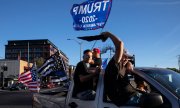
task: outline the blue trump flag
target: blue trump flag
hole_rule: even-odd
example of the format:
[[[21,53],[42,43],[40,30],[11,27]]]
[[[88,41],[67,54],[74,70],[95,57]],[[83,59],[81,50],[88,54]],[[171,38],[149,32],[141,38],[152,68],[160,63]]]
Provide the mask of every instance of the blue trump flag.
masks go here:
[[[102,69],[104,69],[105,70],[107,66],[108,62],[108,58],[104,58],[103,60],[102,58]]]
[[[74,22],[73,21],[73,26],[75,30],[93,30],[101,28],[104,28],[105,25],[109,15],[111,8],[112,4],[112,0],[89,0],[85,2],[84,2],[81,4],[74,4],[71,10],[71,14],[73,18]]]

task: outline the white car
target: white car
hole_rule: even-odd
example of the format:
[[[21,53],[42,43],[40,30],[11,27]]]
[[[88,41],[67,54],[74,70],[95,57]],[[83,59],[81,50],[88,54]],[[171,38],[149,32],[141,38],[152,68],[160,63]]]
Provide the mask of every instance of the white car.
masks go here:
[[[176,72],[170,70],[157,68],[135,68],[129,79],[132,86],[136,89],[136,84],[134,80],[138,78],[142,80],[146,83],[148,93],[144,93],[141,97],[138,105],[126,105],[119,107],[122,108],[173,108],[180,108],[180,79],[180,74]],[[103,79],[104,72],[102,72],[99,77],[99,80],[97,86],[96,92],[96,96],[94,100],[82,100],[72,97],[73,88],[74,86],[73,81],[72,81],[68,91],[67,96],[61,96],[62,92],[58,93],[54,95],[34,94],[33,99],[33,108],[119,108],[110,101],[107,97],[104,92],[104,88]]]

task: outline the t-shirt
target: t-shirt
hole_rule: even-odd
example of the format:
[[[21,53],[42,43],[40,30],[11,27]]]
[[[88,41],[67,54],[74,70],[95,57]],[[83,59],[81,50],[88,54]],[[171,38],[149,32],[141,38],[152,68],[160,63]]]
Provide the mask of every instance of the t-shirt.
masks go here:
[[[101,67],[102,63],[102,59],[100,58],[94,58],[93,61],[94,59],[94,64],[91,64],[90,67],[94,67],[99,66]]]
[[[93,80],[89,80],[84,82],[81,82],[80,79],[79,75],[88,75],[89,74],[87,70],[87,66],[85,62],[82,61],[78,63],[75,70],[73,80],[74,78],[74,84],[73,97],[76,97],[77,94],[83,91],[90,90],[94,89],[93,88]]]
[[[135,91],[131,85],[130,86],[129,81],[125,72],[126,71],[122,71],[123,67],[122,69],[121,62],[120,63],[116,63],[113,57],[109,62],[106,68],[104,78],[104,84],[105,92],[106,96],[108,96],[112,102],[118,106],[125,104],[131,97],[131,95],[135,93]]]

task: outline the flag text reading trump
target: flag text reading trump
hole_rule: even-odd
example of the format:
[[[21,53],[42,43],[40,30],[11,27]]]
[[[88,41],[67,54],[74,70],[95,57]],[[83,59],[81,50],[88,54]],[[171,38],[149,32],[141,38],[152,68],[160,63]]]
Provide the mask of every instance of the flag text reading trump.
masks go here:
[[[109,15],[111,9],[112,1],[113,0],[89,0],[85,2],[84,2],[81,4],[74,4],[71,10],[71,14],[73,18],[74,21],[73,26],[75,30],[93,30],[95,29],[102,28],[104,27]]]

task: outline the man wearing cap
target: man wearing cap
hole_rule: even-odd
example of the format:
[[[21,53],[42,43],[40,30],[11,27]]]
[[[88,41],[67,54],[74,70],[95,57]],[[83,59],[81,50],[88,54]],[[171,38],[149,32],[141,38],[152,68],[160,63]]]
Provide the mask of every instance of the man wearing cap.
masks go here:
[[[109,32],[104,32],[100,35],[102,35],[105,37],[109,37],[112,41],[114,43],[115,49],[115,53],[111,60],[109,62],[105,70],[104,80],[104,84],[105,94],[114,104],[118,106],[125,105],[135,93],[136,92],[132,86],[131,86],[127,77],[126,77],[128,72],[130,72],[133,70],[133,66],[132,65],[130,61],[129,63],[128,57],[124,49],[124,45],[122,41],[120,40],[114,35]]]
[[[93,52],[93,58],[90,64],[90,69],[94,70],[98,69],[97,70],[101,71],[102,60],[100,56],[100,49],[98,48],[94,48],[92,52]],[[97,76],[94,76],[93,81],[93,90],[96,90],[97,86],[98,78],[99,78],[99,74],[95,75]]]
[[[94,48],[93,51],[93,59],[91,63],[91,67],[101,67],[102,63],[102,60],[100,56],[100,49],[96,48]]]

